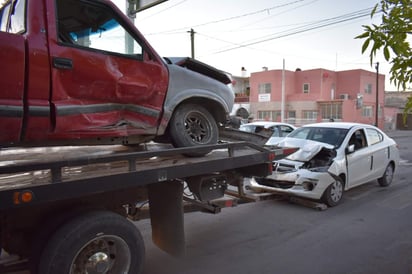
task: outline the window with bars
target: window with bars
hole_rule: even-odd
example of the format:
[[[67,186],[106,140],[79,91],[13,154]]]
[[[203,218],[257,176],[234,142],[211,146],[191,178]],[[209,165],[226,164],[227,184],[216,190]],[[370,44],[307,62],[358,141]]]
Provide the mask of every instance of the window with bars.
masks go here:
[[[281,115],[280,111],[258,111],[257,114],[258,114],[257,116],[258,120],[273,121],[277,121],[277,119],[281,117]]]
[[[321,118],[324,119],[342,119],[342,104],[340,103],[327,103],[325,104],[321,104],[320,106],[321,114]]]
[[[305,110],[303,111],[302,112],[302,117],[303,119],[307,119],[316,120],[318,115],[318,111],[314,110]]]
[[[373,115],[373,111],[372,106],[366,106],[362,107],[362,116],[365,117],[372,117]]]

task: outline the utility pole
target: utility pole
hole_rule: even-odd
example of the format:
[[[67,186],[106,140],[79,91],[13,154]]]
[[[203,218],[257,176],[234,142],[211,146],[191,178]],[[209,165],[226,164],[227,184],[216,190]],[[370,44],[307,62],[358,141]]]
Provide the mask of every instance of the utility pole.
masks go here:
[[[379,92],[378,94],[379,88],[379,62],[377,62],[375,67],[376,69],[376,100],[375,117],[375,126],[377,127],[379,126],[378,122],[379,106]]]
[[[191,47],[191,56],[194,60],[195,59],[195,55],[194,40],[195,32],[192,28],[190,31],[187,31],[190,33]]]

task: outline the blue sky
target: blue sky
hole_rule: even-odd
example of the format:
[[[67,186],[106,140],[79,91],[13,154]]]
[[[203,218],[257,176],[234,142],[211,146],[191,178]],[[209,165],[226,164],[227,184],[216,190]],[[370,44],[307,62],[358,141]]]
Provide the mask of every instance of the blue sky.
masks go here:
[[[369,10],[376,4],[377,0],[256,0],[252,1],[240,0],[170,0],[137,14],[135,24],[161,56],[190,56],[191,52],[189,31],[192,27],[195,32],[195,58],[235,75],[241,75],[241,67],[245,67],[248,73],[260,71],[264,67],[281,70],[284,58],[287,70],[323,68],[333,70],[364,69],[375,72],[375,66],[370,66],[368,54],[361,55],[362,41],[353,38],[363,32],[362,25],[380,22],[380,16],[371,19],[369,15],[350,20],[351,16],[369,14]],[[380,73],[385,74],[387,80],[386,89],[392,91],[395,87],[390,86],[388,73],[390,65],[379,55]],[[335,23],[339,20],[346,21],[341,23]],[[318,27],[325,24],[330,26]],[[303,31],[310,28],[314,30]]]

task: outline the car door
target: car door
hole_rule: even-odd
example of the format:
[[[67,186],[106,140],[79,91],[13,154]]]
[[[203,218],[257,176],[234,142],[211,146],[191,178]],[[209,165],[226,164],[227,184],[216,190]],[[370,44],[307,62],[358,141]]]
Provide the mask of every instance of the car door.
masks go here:
[[[371,176],[372,172],[372,156],[367,143],[365,131],[358,128],[351,133],[349,138],[345,147],[347,147],[350,145],[355,145],[355,151],[346,155],[347,167],[347,188],[349,188],[368,182]],[[357,142],[357,144],[352,143],[352,140]]]
[[[384,139],[382,134],[376,130],[372,128],[367,128],[366,132],[369,145],[369,150],[371,154],[372,164],[372,169],[369,180],[373,180],[378,178],[382,176],[385,170],[388,163],[389,153],[389,148],[385,142],[383,142]]]
[[[52,72],[52,92],[51,99],[54,111],[54,121],[55,125],[54,134],[56,138],[86,138],[137,135],[148,135],[155,134],[160,121],[163,103],[166,95],[168,74],[166,66],[151,49],[142,36],[136,32],[129,22],[122,17],[113,5],[95,1],[57,0],[56,41],[51,40]]]

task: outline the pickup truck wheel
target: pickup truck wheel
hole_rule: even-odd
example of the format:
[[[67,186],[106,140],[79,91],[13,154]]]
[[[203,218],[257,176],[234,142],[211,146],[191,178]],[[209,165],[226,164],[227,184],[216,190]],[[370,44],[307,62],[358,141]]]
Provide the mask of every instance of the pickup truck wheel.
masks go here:
[[[343,183],[341,179],[336,178],[334,182],[326,189],[322,197],[322,201],[331,207],[338,205],[342,198],[343,197],[344,187]]]
[[[392,163],[389,163],[382,177],[378,179],[378,182],[380,186],[384,187],[388,186],[392,183],[394,172],[394,167]]]
[[[102,211],[92,211],[79,216],[72,219],[58,229],[50,238],[41,256],[38,269],[38,273],[45,274],[52,274],[59,273],[66,274],[89,273],[141,273],[144,259],[144,247],[143,240],[138,230],[133,224],[123,217],[115,213]]]
[[[211,114],[202,106],[193,104],[185,104],[178,107],[175,111],[170,122],[170,132],[172,139],[173,145],[177,147],[187,147],[201,145],[209,145],[216,144],[218,140],[218,128],[215,120]],[[199,151],[187,155],[191,156],[202,156],[208,153],[210,151],[199,150]]]

